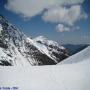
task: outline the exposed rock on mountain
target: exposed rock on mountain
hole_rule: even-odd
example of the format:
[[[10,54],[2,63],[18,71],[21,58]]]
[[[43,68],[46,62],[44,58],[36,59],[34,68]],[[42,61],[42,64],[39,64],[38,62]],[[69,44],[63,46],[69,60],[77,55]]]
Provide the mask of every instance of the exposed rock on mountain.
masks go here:
[[[34,39],[29,38],[22,32],[17,28],[6,20],[3,16],[0,15],[0,65],[5,66],[22,65],[51,65],[56,64],[64,59],[68,57],[68,53],[66,49],[62,46],[59,46],[58,43],[47,39],[42,36],[40,36]]]

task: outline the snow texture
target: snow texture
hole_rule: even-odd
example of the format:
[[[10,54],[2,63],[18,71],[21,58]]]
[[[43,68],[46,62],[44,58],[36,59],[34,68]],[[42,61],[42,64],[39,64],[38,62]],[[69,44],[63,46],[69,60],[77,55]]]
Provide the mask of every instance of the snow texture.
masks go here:
[[[80,57],[76,53],[75,58],[73,56],[71,56],[78,61],[78,56],[80,61],[81,58],[81,61],[76,63],[71,64],[70,62],[70,64],[66,64],[50,66],[33,66],[17,67],[13,66],[15,67],[0,67],[0,85],[1,87],[5,86],[10,87],[18,87],[19,89],[20,90],[90,90],[90,69],[89,71],[90,65],[90,55],[87,57],[89,58],[85,57],[84,58],[85,54],[84,56],[85,53],[90,54],[90,47],[87,48],[79,53]],[[83,56],[83,61],[82,59],[81,55],[82,56]],[[71,62],[73,59],[72,60],[69,59]]]
[[[73,55],[70,57],[66,59],[59,63],[58,62],[58,66],[60,64],[69,64],[76,63],[86,60],[84,59],[89,60],[90,58],[90,46],[87,47],[87,48],[83,50],[78,53],[77,53],[74,55]]]

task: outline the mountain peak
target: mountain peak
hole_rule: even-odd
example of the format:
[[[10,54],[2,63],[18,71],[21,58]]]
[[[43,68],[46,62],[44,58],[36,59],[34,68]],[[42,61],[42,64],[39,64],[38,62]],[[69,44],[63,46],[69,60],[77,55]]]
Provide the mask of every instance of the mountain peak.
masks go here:
[[[56,64],[61,61],[65,58],[68,57],[68,54],[66,50],[63,46],[59,46],[58,43],[51,40],[49,40],[43,36],[40,36],[34,39],[32,39],[28,37],[17,28],[6,20],[3,16],[1,16],[0,23],[0,32],[1,30],[0,37],[0,53],[1,51],[0,60],[0,65],[4,66],[19,65],[51,65]]]
[[[50,40],[43,36],[39,36],[35,38],[34,37],[34,41],[47,45],[59,46],[59,44],[57,42]],[[63,49],[64,49],[64,48],[63,47]]]
[[[47,41],[47,38],[44,36],[39,36],[33,39],[36,41],[40,41],[45,42]]]

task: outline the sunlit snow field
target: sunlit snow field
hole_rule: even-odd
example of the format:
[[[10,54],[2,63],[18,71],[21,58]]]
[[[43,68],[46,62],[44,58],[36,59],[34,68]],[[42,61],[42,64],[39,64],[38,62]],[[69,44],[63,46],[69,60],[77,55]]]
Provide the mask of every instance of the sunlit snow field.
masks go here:
[[[5,86],[10,87],[14,87],[14,86],[18,87],[18,90],[90,90],[90,69],[89,71],[90,67],[90,45],[89,47],[77,54],[67,59],[61,64],[50,66],[26,66],[20,67],[22,66],[18,67],[0,67],[0,85],[1,87]],[[69,63],[67,62],[70,61]]]

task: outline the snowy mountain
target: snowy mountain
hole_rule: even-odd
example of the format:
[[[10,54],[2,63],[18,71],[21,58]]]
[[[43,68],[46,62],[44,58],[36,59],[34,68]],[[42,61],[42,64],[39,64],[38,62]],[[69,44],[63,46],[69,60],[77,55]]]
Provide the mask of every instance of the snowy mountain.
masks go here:
[[[4,66],[21,65],[49,65],[56,64],[58,63],[69,56],[68,53],[68,52],[63,46],[59,46],[58,43],[55,42],[47,39],[42,36],[40,36],[34,39],[32,39],[28,37],[22,32],[17,28],[6,20],[1,14],[0,16],[0,65]]]
[[[76,53],[76,54],[71,56],[68,58],[64,60],[59,63],[58,64],[58,65],[65,64],[71,64],[81,62],[85,60],[90,60],[90,46],[88,46],[88,47],[78,53]]]
[[[34,38],[36,39],[32,39],[37,43],[36,46],[37,48],[43,52],[48,56],[51,58],[57,63],[60,61],[62,60],[60,59],[64,59],[68,57],[69,55],[68,56],[68,51],[62,46],[58,46],[60,45],[56,42],[51,40],[49,40],[43,36],[39,36],[39,37]]]

